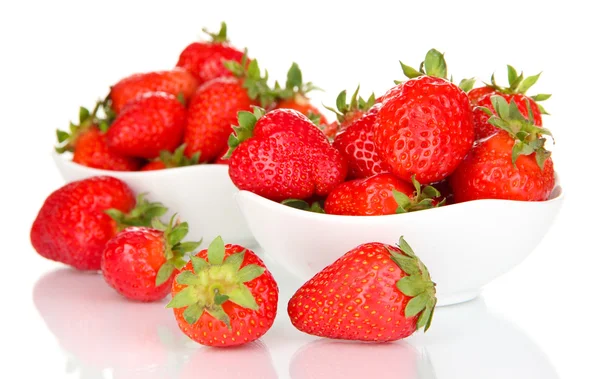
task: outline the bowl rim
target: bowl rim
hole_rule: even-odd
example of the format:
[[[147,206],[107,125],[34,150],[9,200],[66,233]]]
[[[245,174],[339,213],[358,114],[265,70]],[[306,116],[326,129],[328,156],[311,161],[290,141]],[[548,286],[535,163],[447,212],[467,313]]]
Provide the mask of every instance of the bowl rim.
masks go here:
[[[57,165],[62,165],[76,170],[80,170],[98,176],[102,175],[120,177],[148,177],[169,175],[175,173],[175,174],[190,171],[196,171],[200,170],[205,171],[210,171],[210,170],[219,172],[224,171],[228,172],[229,166],[224,164],[219,164],[205,163],[188,166],[167,168],[169,169],[142,171],[121,171],[101,169],[88,167],[72,161],[72,153],[68,152],[61,154],[53,150],[51,153]]]
[[[266,198],[246,190],[240,190],[234,195],[239,204],[241,199],[247,198],[273,210],[283,213],[287,213],[291,216],[327,218],[331,220],[359,222],[371,221],[384,219],[390,221],[394,218],[398,219],[401,218],[405,219],[411,217],[423,217],[424,212],[444,212],[459,210],[465,208],[478,206],[483,203],[488,204],[493,204],[496,206],[504,204],[518,204],[527,207],[545,206],[554,203],[563,201],[564,195],[564,191],[558,180],[557,176],[557,183],[552,192],[558,192],[556,196],[544,201],[528,201],[497,199],[480,199],[433,208],[415,212],[410,212],[403,214],[397,214],[370,216],[361,216],[343,215],[327,214],[311,212],[287,206],[275,201]]]

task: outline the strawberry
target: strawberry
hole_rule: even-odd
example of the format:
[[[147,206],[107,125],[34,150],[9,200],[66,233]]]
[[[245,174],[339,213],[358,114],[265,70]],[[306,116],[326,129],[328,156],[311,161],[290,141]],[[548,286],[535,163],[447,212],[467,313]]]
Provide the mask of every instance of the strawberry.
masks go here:
[[[413,178],[413,184],[411,185],[398,179],[390,173],[384,173],[364,179],[357,179],[339,184],[328,196],[324,205],[325,213],[330,214],[361,216],[395,214],[427,209],[444,203],[437,200],[441,195],[433,186],[425,186],[421,192],[421,184]]]
[[[243,344],[254,341],[266,333],[273,324],[277,312],[278,290],[276,282],[259,257],[253,252],[241,246],[229,244],[225,245],[221,237],[217,237],[208,248],[191,257],[191,261],[183,268],[174,281],[172,289],[173,298],[166,307],[174,309],[175,317],[181,330],[188,336],[197,342],[204,345],[225,347]]]
[[[380,108],[379,104],[370,109],[368,113],[352,122],[345,130],[336,136],[333,142],[333,146],[338,149],[347,160],[349,169],[349,178],[364,178],[386,172],[390,172],[388,165],[382,161],[375,147],[373,129],[377,114]]]
[[[170,291],[175,274],[187,263],[183,258],[186,253],[195,250],[202,242],[181,242],[188,232],[188,226],[186,222],[174,224],[174,215],[168,225],[164,225],[157,219],[152,220],[152,227],[130,227],[125,229],[108,241],[102,255],[101,268],[106,282],[119,293],[128,299],[147,302],[163,299]]]
[[[230,136],[231,155],[229,162],[229,174],[234,184],[241,190],[247,190],[272,200],[277,201],[293,198],[304,200],[314,195],[324,196],[345,179],[347,172],[347,164],[338,150],[332,147],[324,133],[305,116],[295,110],[287,109],[276,109],[264,115],[264,111],[257,107],[254,114],[247,112],[239,112],[239,127],[234,127],[235,135]]]
[[[150,218],[160,212],[158,203],[148,203],[140,195],[137,202],[130,188],[123,182],[115,178],[103,176],[90,178],[70,183],[53,192],[45,201],[33,223],[30,233],[31,242],[35,250],[43,257],[69,265],[81,270],[100,270],[101,255],[107,241],[115,235],[123,226],[149,224]]]
[[[260,104],[264,107],[268,106],[273,102],[274,98],[272,91],[267,85],[266,78],[261,76],[257,60],[251,62],[245,70],[246,62],[245,57],[241,64],[233,61],[227,62],[227,67],[234,73],[235,77],[226,77],[214,79],[200,86],[190,101],[184,140],[187,146],[185,154],[189,157],[196,153],[200,152],[200,158],[202,162],[209,162],[216,158],[227,146],[228,137],[232,132],[232,125],[236,124],[237,111],[250,110],[252,105]]]
[[[529,201],[542,201],[548,198],[555,184],[553,164],[550,152],[544,148],[545,140],[542,135],[551,135],[550,131],[534,124],[533,111],[529,108],[529,120],[524,117],[514,99],[509,104],[502,95],[492,97],[495,115],[488,109],[483,110],[490,116],[488,121],[500,131],[487,139],[478,142],[450,178],[450,183],[453,189],[456,203],[479,199],[503,199]]]
[[[538,102],[548,99],[551,95],[547,94],[541,94],[529,97],[525,95],[529,88],[536,83],[541,73],[528,77],[524,77],[522,72],[519,76],[513,66],[508,65],[508,73],[509,87],[501,87],[497,85],[494,76],[491,77],[491,84],[470,90],[468,95],[472,103],[477,107],[485,107],[489,109],[493,109],[491,98],[498,95],[504,97],[508,103],[514,100],[522,115],[528,117],[528,106],[531,107],[533,116],[533,124],[542,127],[542,114],[548,114],[545,110]],[[474,108],[475,141],[488,137],[499,130],[489,123],[488,124],[489,115],[479,108]]]
[[[435,292],[435,285],[431,280],[428,270],[415,254],[402,236],[398,247],[374,242],[361,245],[349,251],[336,261],[309,280],[293,295],[288,304],[288,313],[292,323],[298,330],[316,336],[338,339],[384,342],[406,338],[423,326],[426,332],[430,326],[436,301]]]
[[[61,154],[67,151],[73,152],[73,161],[79,164],[89,167],[107,170],[120,171],[135,171],[142,165],[139,159],[124,156],[117,153],[108,148],[105,133],[112,121],[112,117],[108,115],[104,119],[97,114],[104,102],[98,101],[92,112],[83,107],[80,107],[79,114],[79,124],[70,123],[69,131],[56,130],[58,145],[55,150]]]
[[[109,94],[110,106],[115,113],[118,115],[127,103],[148,92],[163,92],[171,94],[175,96],[180,96],[187,101],[198,87],[198,82],[192,74],[182,69],[177,68],[170,71],[162,71],[137,74],[132,75],[121,80],[112,86]]]
[[[205,27],[202,31],[211,37],[211,41],[205,42],[196,42],[192,43],[185,48],[180,55],[177,63],[177,67],[182,67],[195,76],[199,83],[203,83],[215,78],[222,77],[232,76],[232,72],[224,66],[224,62],[231,61],[242,62],[244,53],[230,45],[227,35],[227,28],[226,23],[222,22],[220,30],[217,34],[209,32]]]
[[[184,152],[187,145],[183,144],[172,153],[170,151],[166,150],[161,151],[158,158],[149,162],[142,167],[140,171],[147,171],[160,170],[169,168],[182,167],[194,165],[198,164],[199,158],[199,153],[194,154],[191,158],[185,157]]]
[[[446,64],[443,55],[435,49],[430,49],[423,63],[424,75],[414,69],[402,64],[403,72],[411,79],[397,85],[386,93],[382,100],[382,106],[377,116],[374,128],[374,139],[380,158],[389,165],[391,171],[402,180],[409,181],[412,175],[421,183],[432,183],[443,179],[451,174],[472,147],[474,136],[473,118],[470,102],[465,92],[445,78],[447,74]]]
[[[107,132],[107,141],[109,148],[122,155],[152,159],[158,157],[162,150],[173,151],[181,144],[185,127],[186,109],[173,95],[162,92],[149,92],[132,101],[123,109]]]
[[[279,83],[275,82],[275,90],[278,91],[278,100],[275,108],[284,109],[293,109],[303,114],[313,121],[317,125],[328,125],[327,118],[314,106],[310,103],[310,99],[305,95],[309,92],[319,88],[315,86],[311,82],[305,83],[303,81],[302,73],[297,63],[293,63],[287,73],[287,78],[284,89],[280,87]]]
[[[381,99],[376,99],[374,92],[366,101],[358,95],[360,89],[359,85],[351,97],[349,104],[347,101],[347,94],[346,90],[341,91],[336,100],[336,108],[330,107],[325,107],[336,114],[338,129],[337,131],[342,132],[356,121],[361,118],[376,104],[380,103]]]

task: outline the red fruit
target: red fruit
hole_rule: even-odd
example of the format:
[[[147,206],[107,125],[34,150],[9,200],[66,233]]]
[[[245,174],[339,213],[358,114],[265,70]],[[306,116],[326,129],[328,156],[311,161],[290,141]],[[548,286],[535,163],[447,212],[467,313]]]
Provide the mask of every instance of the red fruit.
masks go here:
[[[232,125],[236,124],[238,111],[250,110],[252,105],[256,104],[249,96],[240,79],[234,78],[218,78],[201,85],[190,101],[188,110],[187,123],[185,128],[184,141],[187,145],[186,155],[191,156],[199,151],[201,162],[207,162],[212,160],[227,147],[227,140],[232,131]]]
[[[484,86],[486,87],[482,87],[474,88],[472,89],[467,92],[467,95],[472,105],[477,106],[480,100],[490,94],[496,93],[494,88],[489,86]]]
[[[109,148],[107,143],[106,134],[101,132],[96,128],[90,128],[89,130],[78,137],[73,156],[73,161],[83,165],[89,167],[107,170],[120,171],[135,171],[139,169],[141,165],[140,159],[124,156],[117,153]]]
[[[190,159],[184,155],[184,153],[187,145],[183,144],[179,147],[172,153],[170,151],[166,150],[161,151],[157,159],[149,162],[141,168],[141,171],[145,171],[162,170],[162,169],[180,167],[189,166],[198,164],[199,158],[199,153],[194,154]]]
[[[356,120],[347,127],[345,131],[335,137],[332,145],[339,150],[347,161],[349,169],[349,178],[364,178],[390,171],[388,165],[382,161],[375,147],[373,129],[379,107],[378,105],[370,110],[367,114]]]
[[[170,71],[164,71],[135,74],[123,79],[111,87],[109,97],[111,101],[112,110],[118,114],[124,107],[127,103],[148,92],[163,92],[177,96],[181,94],[186,101],[190,98],[198,86],[198,81],[188,71],[177,68]]]
[[[317,88],[310,82],[304,83],[301,70],[297,64],[294,62],[288,71],[285,87],[280,89],[278,83],[274,86],[278,92],[278,100],[276,106],[277,109],[292,109],[297,111],[306,116],[318,126],[324,125],[328,125],[327,119],[316,107],[311,104],[309,98],[305,95],[309,92]]]
[[[456,85],[442,78],[446,76],[446,68],[442,54],[433,49],[427,53],[424,65],[427,76],[423,76],[414,70],[403,66],[405,73],[412,78],[388,91],[382,101],[382,106],[377,116],[374,128],[374,139],[381,159],[388,164],[392,172],[401,179],[408,181],[413,174],[420,183],[430,183],[439,181],[450,175],[472,147],[474,135],[472,110],[467,95]],[[429,76],[437,75],[442,77]]]
[[[155,92],[157,93],[147,93],[128,104],[122,111],[107,132],[107,140],[109,148],[123,155],[152,159],[158,157],[162,150],[173,151],[181,144],[185,127],[186,111],[185,107],[179,102],[175,96],[165,93]]]
[[[256,340],[266,333],[273,324],[277,312],[278,290],[276,282],[259,257],[250,250],[238,245],[224,244],[222,237],[217,237],[206,250],[201,251],[183,268],[174,281],[172,291],[173,298],[167,307],[174,308],[175,317],[181,330],[188,336],[197,342],[204,345],[224,347],[244,344]]]
[[[431,280],[428,270],[416,256],[408,244],[401,237],[399,247],[379,243],[369,243],[361,245],[351,250],[316,275],[306,283],[293,295],[288,304],[288,313],[292,323],[298,330],[316,336],[339,339],[384,342],[405,338],[413,334],[418,328],[425,327],[425,332],[429,328],[436,302],[435,285]]]
[[[122,212],[128,212],[135,207],[135,198],[130,188],[120,180],[110,177],[93,177],[88,179],[70,183],[53,192],[45,201],[32,226],[30,234],[31,243],[36,251],[43,257],[69,265],[81,270],[99,270],[101,255],[107,241],[118,232],[118,224],[105,211],[114,208]]]
[[[356,121],[361,118],[376,104],[380,103],[382,99],[376,99],[374,93],[366,100],[359,96],[358,95],[360,87],[358,86],[351,98],[349,103],[346,102],[347,94],[346,90],[342,90],[336,99],[336,108],[330,107],[325,107],[329,110],[335,113],[338,121],[338,131],[342,132]],[[335,137],[335,133],[334,135],[331,137]]]
[[[239,189],[251,191],[259,195],[275,201],[281,201],[289,198],[306,199],[314,195],[324,196],[345,179],[347,172],[347,165],[339,151],[332,147],[323,132],[301,113],[290,109],[276,109],[261,117],[263,113],[258,110],[253,114],[242,111],[239,116],[239,127],[235,128],[236,136],[230,140],[230,146],[234,149],[230,159],[229,172],[232,181]]]
[[[73,152],[73,161],[79,164],[89,167],[107,170],[120,171],[136,171],[141,165],[141,161],[137,159],[124,156],[115,152],[108,148],[105,132],[112,121],[111,117],[102,118],[97,115],[97,113],[104,102],[99,101],[91,113],[88,109],[80,106],[79,119],[79,124],[70,123],[69,132],[57,130],[58,145],[55,149],[60,155],[66,151]]]
[[[221,164],[228,165],[229,163],[229,159],[227,156],[229,149],[229,147],[227,147],[224,151],[219,154],[217,158],[212,162],[215,164]]]
[[[547,94],[541,94],[530,97],[525,95],[529,88],[537,82],[540,74],[525,78],[522,73],[518,76],[516,71],[512,66],[508,65],[508,75],[509,87],[501,87],[496,84],[494,76],[492,74],[491,83],[485,87],[472,89],[468,94],[472,104],[476,106],[474,114],[475,140],[487,138],[499,130],[488,122],[489,115],[480,108],[483,107],[493,110],[491,98],[498,95],[503,96],[508,103],[514,100],[521,114],[526,117],[529,117],[529,107],[533,116],[533,124],[542,127],[542,114],[547,114],[544,108],[536,102],[548,99],[551,96]]]
[[[325,213],[330,214],[362,216],[395,214],[427,209],[437,205],[440,194],[435,188],[428,186],[421,191],[421,185],[414,179],[412,185],[398,179],[391,174],[385,173],[362,179],[358,179],[342,183],[329,194],[324,205]]]
[[[194,75],[199,82],[203,83],[216,78],[221,77],[232,76],[232,72],[225,67],[224,62],[231,61],[242,62],[244,53],[228,44],[226,23],[222,22],[220,30],[218,34],[209,33],[205,28],[203,31],[212,37],[211,41],[205,42],[196,42],[192,43],[185,48],[180,55],[177,66],[185,69]]]
[[[501,199],[531,201],[542,201],[548,198],[555,184],[553,165],[550,153],[544,149],[545,138],[541,138],[542,134],[551,135],[548,130],[535,126],[532,121],[527,121],[521,114],[515,101],[511,101],[510,106],[502,96],[496,96],[492,98],[496,114],[503,115],[490,117],[489,122],[501,129],[494,135],[475,144],[473,149],[450,178],[450,183],[453,189],[456,203],[479,199]]]
[[[173,279],[177,272],[187,263],[183,258],[185,253],[193,250],[199,246],[201,242],[181,242],[186,235],[189,227],[186,222],[173,225],[174,216],[168,226],[154,220],[154,227],[131,227],[122,231],[108,242],[102,256],[101,268],[106,282],[119,293],[128,299],[140,301],[154,301],[162,299],[170,292]]]

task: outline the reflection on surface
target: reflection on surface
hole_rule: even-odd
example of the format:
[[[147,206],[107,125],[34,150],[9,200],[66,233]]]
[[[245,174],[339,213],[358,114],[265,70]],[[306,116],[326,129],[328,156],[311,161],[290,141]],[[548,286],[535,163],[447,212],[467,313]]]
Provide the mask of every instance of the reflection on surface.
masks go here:
[[[490,312],[481,298],[468,303],[436,309],[435,319],[431,328],[426,334],[420,333],[403,342],[378,345],[359,343],[346,343],[329,340],[318,340],[310,343],[300,349],[294,356],[290,365],[290,376],[294,379],[339,378],[358,377],[416,379],[559,379],[550,363],[543,353],[523,331],[510,322]]]
[[[105,283],[101,275],[77,272],[70,269],[61,269],[50,273],[39,279],[34,288],[33,299],[37,309],[49,329],[55,336],[67,355],[66,372],[75,373],[81,378],[105,378],[107,372],[111,372],[113,378],[144,378],[148,379],[173,377],[167,374],[179,371],[185,363],[186,358],[196,348],[179,330],[171,312],[164,308],[165,303],[142,303],[130,302],[121,297]]]
[[[188,361],[182,372],[181,379],[215,378],[222,379],[247,378],[268,379],[277,379],[278,376],[272,363],[270,354],[267,348],[260,341],[256,341],[249,344],[237,347],[227,348],[226,349],[205,347],[199,349]]]

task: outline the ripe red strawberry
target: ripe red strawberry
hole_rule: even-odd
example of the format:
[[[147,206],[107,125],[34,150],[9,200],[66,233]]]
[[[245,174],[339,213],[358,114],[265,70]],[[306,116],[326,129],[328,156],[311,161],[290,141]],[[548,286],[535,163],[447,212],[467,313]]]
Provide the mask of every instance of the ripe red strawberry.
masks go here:
[[[474,109],[475,140],[486,138],[498,131],[496,127],[488,123],[489,115],[478,107],[485,107],[489,109],[493,109],[491,98],[497,95],[503,96],[507,102],[514,101],[522,115],[528,117],[528,106],[531,108],[533,116],[533,124],[542,127],[542,114],[547,114],[544,108],[537,102],[545,100],[549,98],[550,94],[541,94],[529,97],[525,95],[528,89],[536,83],[541,73],[536,75],[525,78],[522,73],[518,76],[516,71],[512,66],[508,65],[508,73],[509,87],[504,88],[497,85],[495,81],[494,75],[492,75],[491,84],[483,87],[472,89],[468,94],[471,101],[477,108]]]
[[[202,30],[211,37],[211,41],[205,42],[196,42],[192,43],[185,48],[180,55],[177,66],[185,69],[196,77],[200,84],[215,78],[229,76],[233,74],[224,65],[224,61],[234,61],[241,62],[244,54],[243,52],[231,46],[227,37],[227,29],[226,24],[222,21],[220,31],[216,34],[208,32],[205,28]]]
[[[70,123],[69,132],[57,130],[58,145],[55,150],[61,154],[67,151],[73,152],[73,161],[79,164],[89,167],[107,170],[120,171],[135,171],[142,165],[139,159],[124,156],[115,152],[108,148],[106,136],[106,131],[112,121],[110,117],[102,118],[97,115],[98,110],[103,103],[99,101],[91,113],[87,109],[81,106],[79,114],[79,124]]]
[[[198,164],[199,158],[199,153],[194,154],[191,158],[189,158],[183,154],[186,148],[186,144],[183,144],[179,147],[172,153],[170,151],[166,150],[161,151],[158,158],[149,162],[142,167],[140,171],[147,171],[160,170],[169,168],[182,167],[194,165]]]
[[[379,104],[372,108],[364,115],[353,122],[341,133],[336,136],[333,142],[333,146],[338,149],[347,160],[349,169],[349,178],[365,178],[382,173],[390,172],[389,166],[381,160],[374,144],[374,124],[380,107]]]
[[[152,227],[129,227],[120,232],[107,243],[102,256],[101,266],[105,281],[119,293],[128,299],[140,301],[154,301],[162,299],[170,292],[174,277],[185,264],[184,255],[196,249],[202,242],[181,242],[188,232],[188,222],[174,224],[174,215],[167,226],[156,219],[152,221]]]
[[[171,94],[175,96],[182,96],[187,102],[198,86],[198,81],[188,71],[177,68],[170,71],[163,71],[135,74],[121,80],[111,87],[109,97],[111,102],[110,107],[118,115],[127,103],[148,92],[163,92]]]
[[[317,125],[328,125],[327,118],[314,106],[310,103],[310,99],[307,97],[307,93],[318,88],[311,82],[304,83],[301,70],[297,64],[294,62],[288,71],[285,85],[282,89],[276,81],[275,88],[278,98],[276,108],[285,109],[293,109],[305,115]]]
[[[421,262],[404,239],[400,238],[399,248],[381,243],[366,243],[351,250],[316,275],[306,283],[293,295],[288,304],[288,313],[292,323],[298,330],[316,336],[339,339],[385,342],[406,338],[423,326],[426,332],[430,326],[436,301],[434,284],[425,265]]]
[[[152,159],[158,157],[162,150],[173,151],[181,144],[185,127],[186,109],[177,99],[174,95],[161,92],[154,92],[145,94],[131,102],[124,108],[107,132],[107,141],[109,148],[122,155]]]
[[[190,101],[184,140],[187,146],[186,151],[188,157],[200,151],[200,161],[209,162],[213,160],[227,148],[227,140],[232,131],[232,127],[237,121],[237,112],[251,110],[251,106],[259,104],[264,107],[268,107],[274,100],[274,94],[267,84],[266,77],[261,76],[257,60],[252,61],[245,70],[246,63],[245,58],[242,63],[230,61],[225,64],[234,74],[235,78],[227,77],[214,79],[200,86]]]
[[[281,201],[289,198],[306,199],[314,195],[324,196],[345,179],[347,172],[347,164],[340,153],[332,147],[323,132],[307,118],[298,112],[290,109],[276,109],[263,116],[262,110],[256,109],[254,114],[247,112],[239,112],[239,127],[235,127],[235,136],[230,137],[230,145],[233,151],[229,160],[229,174],[234,184],[241,190],[247,190],[275,201]]]
[[[425,186],[421,192],[421,185],[413,177],[413,185],[409,184],[400,180],[388,172],[363,179],[357,179],[339,184],[328,196],[324,205],[325,213],[330,214],[362,216],[395,214],[426,209],[439,205],[440,194],[433,186]]]
[[[112,177],[94,177],[70,183],[53,192],[44,202],[31,228],[30,237],[34,249],[45,258],[67,264],[81,270],[100,270],[101,255],[107,241],[115,235],[121,227],[129,225],[140,225],[149,224],[151,216],[157,215],[157,204],[144,201],[142,197],[138,198],[138,207],[134,208],[136,200],[131,190],[124,182]]]
[[[547,129],[537,127],[533,122],[532,110],[529,114],[529,121],[524,117],[513,99],[509,105],[503,96],[493,96],[494,112],[500,116],[492,115],[492,110],[487,110],[491,116],[488,121],[500,130],[490,138],[478,142],[450,178],[450,183],[453,189],[456,203],[479,199],[504,199],[528,201],[542,201],[548,198],[555,184],[553,163],[550,157],[551,153],[544,148],[545,139],[541,135],[551,135]]]
[[[414,173],[420,183],[430,183],[439,181],[450,175],[472,147],[474,135],[472,110],[468,97],[459,87],[445,79],[447,72],[443,55],[433,48],[428,52],[423,65],[426,76],[403,64],[403,72],[411,79],[391,89],[382,99],[382,107],[378,113],[374,129],[374,140],[380,156],[390,167],[391,171],[401,179],[408,181]]]
[[[273,324],[277,312],[278,290],[276,282],[261,260],[254,252],[238,245],[224,244],[222,237],[217,237],[208,248],[191,257],[191,261],[183,268],[174,281],[172,291],[173,298],[167,307],[174,308],[174,313],[180,329],[188,336],[197,342],[204,345],[225,347],[243,344],[254,341],[266,333]]]

